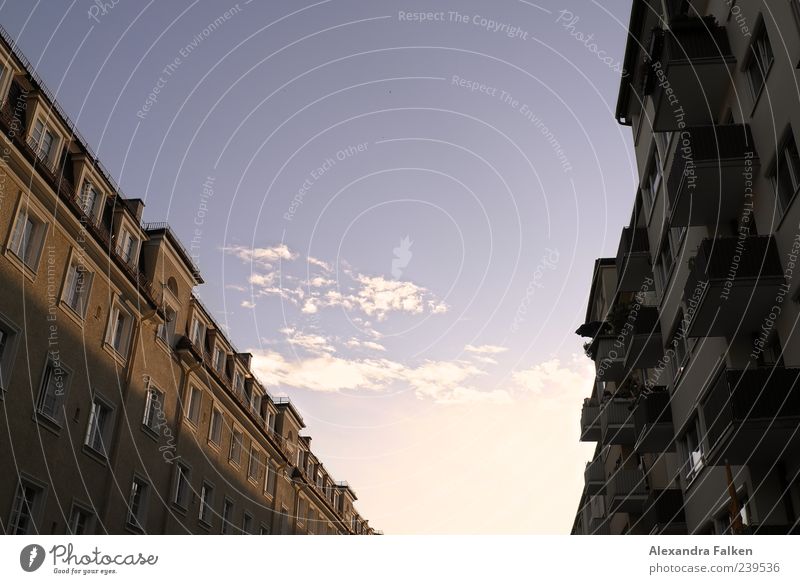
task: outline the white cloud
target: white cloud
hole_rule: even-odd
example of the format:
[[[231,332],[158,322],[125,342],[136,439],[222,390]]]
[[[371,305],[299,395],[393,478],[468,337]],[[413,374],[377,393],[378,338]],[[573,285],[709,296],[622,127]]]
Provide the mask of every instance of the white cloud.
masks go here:
[[[372,277],[359,274],[356,279],[361,286],[356,295],[351,298],[367,315],[376,317],[379,321],[384,320],[389,313],[394,311],[415,314],[423,313],[428,293],[426,289],[408,281],[388,280],[381,276]],[[428,301],[427,305],[432,312],[437,313],[446,312],[447,308],[444,304]]]
[[[316,298],[308,298],[305,302],[301,310],[302,313],[307,314],[314,314],[318,312],[318,306]]]
[[[252,309],[256,307],[256,304],[252,302],[247,300],[243,300],[241,303],[241,307],[249,309]]]
[[[224,247],[223,251],[240,259],[245,262],[253,262],[258,263],[266,267],[271,268],[274,262],[294,260],[298,255],[292,252],[284,243],[270,247],[262,248],[254,248],[238,245]]]
[[[465,351],[472,353],[485,355],[488,354],[492,354],[492,355],[501,353],[505,352],[509,349],[501,346],[493,345],[484,345],[476,346],[469,344],[465,346]]]
[[[317,266],[321,268],[327,272],[332,272],[332,267],[327,263],[322,260],[309,256],[307,260],[309,264]]]
[[[291,327],[282,328],[280,332],[286,335],[288,343],[294,346],[302,348],[312,353],[331,353],[337,351],[324,336],[319,335],[302,333]]]
[[[596,375],[594,364],[583,355],[573,355],[569,362],[563,365],[559,358],[553,358],[528,369],[514,372],[512,378],[519,389],[539,395],[561,399],[572,399],[589,394]]]
[[[371,341],[363,341],[353,338],[346,342],[346,346],[353,348],[365,348],[383,352],[387,349],[382,345],[378,343]]]

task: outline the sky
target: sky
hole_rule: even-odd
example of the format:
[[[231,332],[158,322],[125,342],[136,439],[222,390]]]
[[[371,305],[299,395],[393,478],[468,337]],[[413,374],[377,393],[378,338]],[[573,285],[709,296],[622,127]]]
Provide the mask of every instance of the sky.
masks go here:
[[[580,404],[593,382],[593,367],[574,332],[584,317],[594,259],[616,254],[620,230],[629,220],[637,181],[629,130],[613,119],[631,1],[594,2],[438,0],[434,2],[372,0],[176,1],[5,0],[0,3],[0,20],[127,195],[145,200],[145,221],[168,221],[192,253],[206,280],[197,292],[240,351],[252,351],[254,368],[274,396],[289,395],[302,412],[315,450],[333,476],[354,486],[361,514],[386,533],[569,533],[593,446],[579,443]]]

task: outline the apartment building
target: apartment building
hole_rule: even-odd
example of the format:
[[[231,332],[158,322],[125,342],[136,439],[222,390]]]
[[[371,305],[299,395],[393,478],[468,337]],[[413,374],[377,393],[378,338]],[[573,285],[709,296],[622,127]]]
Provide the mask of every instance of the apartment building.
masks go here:
[[[314,453],[301,414],[287,398],[274,398],[252,372],[250,354],[239,352],[194,293],[203,280],[192,259],[167,224],[142,224],[143,201],[123,195],[4,30],[0,30],[0,128],[3,148],[0,163],[0,369],[0,532],[11,534],[155,534],[376,534],[355,508],[356,494],[347,483],[335,481]]]
[[[800,184],[798,68],[800,64],[800,3],[796,0],[700,1],[634,0],[616,114],[619,123],[631,127],[639,176],[630,222],[622,231],[616,257],[596,260],[584,324],[578,330],[598,375],[581,411],[582,440],[598,443],[592,460],[586,464],[584,487],[572,531],[577,534],[782,534],[800,532],[800,334],[796,331],[800,310],[800,202],[796,201]]]

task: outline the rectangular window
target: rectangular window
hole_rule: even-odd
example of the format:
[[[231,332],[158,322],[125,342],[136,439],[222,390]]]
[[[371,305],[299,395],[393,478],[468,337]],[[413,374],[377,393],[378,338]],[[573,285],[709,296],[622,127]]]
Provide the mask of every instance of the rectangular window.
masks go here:
[[[112,414],[111,408],[96,396],[92,401],[85,440],[85,444],[95,451],[104,455],[107,455],[106,447],[110,438]]]
[[[289,535],[289,525],[290,527],[289,518],[289,511],[287,507],[281,505],[280,528],[280,533],[284,535]]]
[[[55,421],[60,421],[62,412],[63,405],[65,400],[68,374],[60,364],[50,359],[48,359],[45,369],[40,390],[37,409],[40,414],[42,414]]]
[[[269,527],[261,523],[259,533],[261,535],[270,535],[270,531]]]
[[[167,345],[172,346],[175,335],[177,316],[177,312],[168,305],[165,309],[165,323],[159,324],[158,335]]]
[[[21,481],[18,485],[12,507],[12,511],[9,526],[8,533],[16,535],[27,535],[36,532],[37,528],[35,523],[36,515],[43,495],[42,489],[25,481]]]
[[[244,379],[240,372],[236,370],[234,377],[234,389],[236,393],[240,395],[244,395]]]
[[[212,411],[211,419],[209,427],[209,441],[216,445],[220,445],[221,443],[224,418],[221,410],[214,408]]]
[[[230,499],[225,499],[223,506],[222,519],[221,534],[230,534],[231,532],[233,509],[233,503]]]
[[[775,165],[770,177],[779,203],[781,214],[786,212],[800,186],[800,157],[791,128],[777,155]]]
[[[269,496],[274,497],[276,492],[277,474],[277,470],[274,464],[271,461],[267,466],[267,471],[265,481],[265,491]]]
[[[698,474],[702,469],[704,465],[704,452],[699,419],[695,418],[685,436],[685,444],[687,460],[687,481],[691,482]]]
[[[143,425],[154,432],[158,432],[158,428],[161,420],[164,416],[163,410],[164,406],[164,400],[165,394],[155,387],[150,386],[147,391],[147,395],[143,420]]]
[[[107,342],[119,355],[124,357],[127,355],[133,320],[130,314],[118,304],[115,304],[110,313]]]
[[[189,393],[189,397],[186,416],[189,421],[196,426],[199,423],[202,400],[202,390],[193,386],[190,386]]]
[[[200,505],[199,510],[199,520],[208,525],[211,525],[213,513],[213,486],[208,483],[204,482],[201,489]]]
[[[248,467],[248,478],[251,480],[258,481],[260,473],[259,467],[260,463],[260,458],[261,454],[255,447],[251,445],[249,456]]]
[[[767,73],[773,62],[774,57],[771,45],[764,22],[762,22],[760,29],[753,39],[751,46],[751,52],[749,60],[746,66],[746,71],[754,100],[758,97],[765,83]]]
[[[190,491],[189,468],[179,463],[176,466],[175,486],[174,491],[173,502],[180,507],[186,509],[188,506],[190,495]]]
[[[241,430],[233,427],[229,455],[229,460],[237,465],[241,464],[241,457],[243,445],[243,434]]]
[[[12,326],[0,318],[0,390],[4,390],[8,388],[11,374],[11,370],[13,363],[14,344],[17,337],[17,330],[11,327]]]
[[[132,263],[135,251],[136,240],[127,228],[122,228],[118,241],[117,249],[116,250],[119,256],[127,263]]]
[[[93,516],[92,512],[80,506],[73,506],[68,523],[68,533],[72,535],[81,535],[90,533]]]
[[[137,477],[133,479],[128,502],[128,515],[127,520],[128,524],[140,530],[145,530],[146,506],[149,488],[148,484]]]
[[[77,259],[73,259],[68,267],[67,272],[63,295],[63,300],[74,312],[82,318],[85,316],[86,309],[93,276],[91,272],[87,270],[82,262]]]
[[[642,197],[644,206],[645,216],[649,215],[656,201],[659,189],[661,185],[663,176],[663,172],[661,160],[657,146],[653,151],[650,161],[647,177],[644,185],[642,189]]]
[[[243,534],[251,534],[253,527],[253,516],[247,512],[244,512],[243,517],[242,526],[242,530]]]
[[[41,119],[37,119],[32,130],[31,141],[31,145],[34,149],[38,158],[45,163],[49,163],[54,149],[54,145],[56,141],[53,132],[43,123]]]
[[[82,209],[86,216],[93,220],[95,216],[100,197],[96,189],[92,183],[89,180],[85,181],[82,191],[80,203]]]
[[[206,329],[205,325],[196,318],[192,322],[191,340],[195,347],[202,351],[204,347],[205,341],[205,333]]]
[[[46,229],[44,222],[25,208],[21,208],[17,216],[10,243],[10,249],[28,268],[35,269],[39,259]]]
[[[297,522],[299,524],[305,524],[306,518],[308,512],[308,508],[307,504],[305,500],[301,498],[298,503]]]
[[[215,346],[214,350],[213,363],[214,367],[217,372],[221,374],[224,372],[225,358],[225,352],[219,346]]]

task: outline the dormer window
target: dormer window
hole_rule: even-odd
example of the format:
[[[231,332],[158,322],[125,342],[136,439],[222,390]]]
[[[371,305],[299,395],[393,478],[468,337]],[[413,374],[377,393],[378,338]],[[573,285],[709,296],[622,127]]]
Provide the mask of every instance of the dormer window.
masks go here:
[[[100,198],[100,196],[95,186],[88,180],[85,182],[81,193],[80,202],[81,207],[86,216],[93,220],[95,218]]]
[[[195,318],[192,324],[191,337],[192,344],[202,351],[205,341],[206,328],[204,323],[202,323],[199,319]]]
[[[44,123],[41,119],[37,119],[34,124],[31,136],[31,145],[35,151],[37,156],[41,161],[50,164],[57,140],[55,135]]]
[[[117,252],[122,259],[127,263],[132,263],[135,251],[136,240],[127,228],[122,228],[119,238],[119,242],[117,248]]]
[[[224,372],[225,358],[226,355],[224,350],[219,346],[215,346],[214,350],[213,361],[213,365],[216,371],[221,374]]]
[[[234,389],[236,393],[240,395],[244,395],[244,378],[242,374],[238,371],[236,371],[234,377]]]

